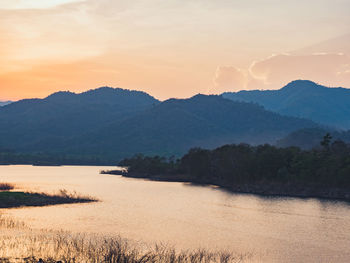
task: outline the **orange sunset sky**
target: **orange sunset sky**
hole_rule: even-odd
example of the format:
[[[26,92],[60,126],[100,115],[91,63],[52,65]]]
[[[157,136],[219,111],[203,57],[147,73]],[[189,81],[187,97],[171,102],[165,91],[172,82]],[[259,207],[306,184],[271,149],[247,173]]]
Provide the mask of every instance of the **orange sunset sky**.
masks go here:
[[[0,0],[0,100],[15,100],[23,98],[44,97],[55,91],[64,90],[79,92],[102,86],[118,87],[145,91],[160,99],[172,97],[188,97],[198,93],[217,93],[247,89],[277,89],[294,79],[309,79],[328,86],[341,86],[350,88],[350,0],[344,0],[239,0],[80,0]]]

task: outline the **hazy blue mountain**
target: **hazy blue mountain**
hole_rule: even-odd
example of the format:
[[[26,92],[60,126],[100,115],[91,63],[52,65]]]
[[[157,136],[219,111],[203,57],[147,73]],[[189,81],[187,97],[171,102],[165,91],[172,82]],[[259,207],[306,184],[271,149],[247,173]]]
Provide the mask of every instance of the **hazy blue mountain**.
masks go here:
[[[47,141],[59,138],[64,139],[103,127],[118,120],[122,120],[159,103],[159,101],[144,92],[104,87],[78,94],[67,92],[59,92],[51,95],[44,99],[32,99],[22,100],[0,108],[0,127],[7,127],[0,130],[0,145],[10,148],[26,148],[26,145],[46,140]]]
[[[280,147],[284,147],[295,146],[299,147],[303,149],[311,149],[316,147],[320,147],[320,143],[326,133],[330,133],[334,141],[335,140],[341,140],[347,143],[350,143],[350,131],[339,131],[322,128],[307,128],[305,129],[298,130],[291,133],[285,137],[277,141],[276,145]]]
[[[13,102],[11,101],[0,101],[0,107],[7,105]]]
[[[265,107],[266,109],[285,115],[310,119],[316,122],[342,129],[350,129],[350,89],[342,88],[330,88],[322,86],[310,81],[302,80],[298,80],[290,83],[281,89],[279,90],[270,90],[262,91],[258,90],[248,91],[243,91],[232,93],[227,92],[223,94],[223,97],[236,101],[252,102],[257,103]]]
[[[97,153],[104,156],[112,156],[116,158],[120,158],[132,155],[136,153],[173,155],[182,154],[192,147],[216,147],[223,144],[245,142],[255,144],[273,142],[278,139],[297,129],[308,127],[318,127],[313,121],[291,117],[287,117],[265,110],[260,106],[249,103],[236,102],[217,96],[198,95],[188,99],[171,99],[163,102],[158,105],[127,119],[115,123],[101,129],[82,136],[76,137],[64,142],[58,142],[56,149],[62,152],[82,153]],[[40,146],[35,144],[33,149],[47,149],[50,142],[42,142]]]
[[[0,130],[0,146],[22,152],[41,152],[67,154],[121,158],[138,153],[171,155],[185,153],[189,148],[197,146],[213,148],[223,144],[245,142],[254,144],[267,143],[272,143],[293,131],[304,128],[319,127],[314,122],[304,119],[283,116],[266,110],[261,106],[251,103],[237,102],[218,96],[197,95],[188,99],[171,99],[161,103],[146,93],[105,87],[78,94],[67,92],[58,92],[44,99],[21,100],[0,109],[0,126],[6,128]]]

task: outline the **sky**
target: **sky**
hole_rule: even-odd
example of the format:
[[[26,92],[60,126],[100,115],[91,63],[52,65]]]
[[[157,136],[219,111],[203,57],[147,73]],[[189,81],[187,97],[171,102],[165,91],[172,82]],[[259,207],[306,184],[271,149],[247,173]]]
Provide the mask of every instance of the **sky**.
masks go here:
[[[0,100],[16,100],[24,98],[44,97],[56,91],[65,90],[80,92],[103,86],[119,87],[127,89],[143,90],[160,99],[189,97],[197,93],[216,94],[226,91],[236,91],[244,89],[278,89],[294,79],[309,79],[324,85],[350,87],[350,0],[344,0],[193,0],[0,0]]]

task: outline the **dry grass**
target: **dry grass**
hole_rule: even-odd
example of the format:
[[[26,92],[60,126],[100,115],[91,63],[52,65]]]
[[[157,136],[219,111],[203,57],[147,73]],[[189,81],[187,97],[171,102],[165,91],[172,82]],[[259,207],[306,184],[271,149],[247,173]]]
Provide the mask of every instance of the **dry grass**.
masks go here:
[[[75,192],[69,192],[65,189],[60,189],[58,193],[53,195],[54,196],[58,196],[67,199],[77,200],[81,200],[87,202],[92,202],[97,201],[99,200],[91,196],[87,195],[83,195],[78,193],[74,191]]]
[[[17,221],[12,219],[13,218],[6,217],[0,214],[0,230],[3,229],[17,229],[28,228],[24,222]]]
[[[15,186],[13,184],[5,183],[0,183],[0,191],[6,191],[13,190]]]
[[[17,223],[13,220],[4,217],[0,217],[0,262],[25,262],[36,263],[41,257],[44,262],[51,263],[61,261],[67,263],[75,263],[79,262],[90,263],[159,263],[201,263],[220,262],[224,263],[229,262],[245,262],[248,256],[235,255],[229,252],[213,252],[199,249],[192,251],[179,251],[165,246],[157,245],[150,247],[132,243],[120,237],[108,237],[99,235],[87,234],[74,234],[62,231],[34,230],[27,228],[21,223]],[[3,231],[8,228],[8,231]]]
[[[19,243],[17,239],[16,244],[7,241],[1,244],[1,247],[10,245],[12,248],[18,244],[21,251],[20,255],[22,255],[21,259],[26,259],[25,262],[37,262],[39,258],[43,258],[45,262],[55,262],[60,260],[67,263],[80,262],[102,262],[115,263],[119,262],[128,263],[169,263],[167,262],[181,263],[234,262],[240,262],[244,260],[244,256],[234,256],[230,253],[220,252],[209,252],[204,250],[186,251],[178,252],[174,249],[167,248],[162,246],[156,246],[146,249],[130,245],[127,241],[120,238],[91,236],[83,234],[74,234],[60,233],[56,234],[52,233],[44,233],[30,236],[26,241],[22,237]],[[1,253],[4,260],[7,256]]]

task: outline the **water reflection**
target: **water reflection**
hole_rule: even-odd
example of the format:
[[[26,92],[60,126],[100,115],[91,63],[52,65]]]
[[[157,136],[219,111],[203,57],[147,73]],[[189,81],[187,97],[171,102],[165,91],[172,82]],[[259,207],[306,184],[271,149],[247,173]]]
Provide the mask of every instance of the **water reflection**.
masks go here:
[[[252,252],[263,262],[349,262],[350,256],[348,249],[350,245],[350,208],[347,203],[339,202],[321,201],[314,199],[264,197],[246,194],[233,194],[213,187],[195,186],[179,183],[157,182],[107,175],[97,173],[104,167],[42,167],[20,166],[0,166],[0,180],[14,183],[27,190],[52,192],[62,188],[73,190],[99,198],[103,202],[87,204],[64,205],[39,208],[26,208],[6,210],[7,214],[26,221],[31,226],[37,228],[63,229],[78,232],[84,231],[111,234],[118,234],[131,239],[148,243],[159,242],[171,244],[181,248],[194,248],[199,247],[236,250],[243,253]]]

